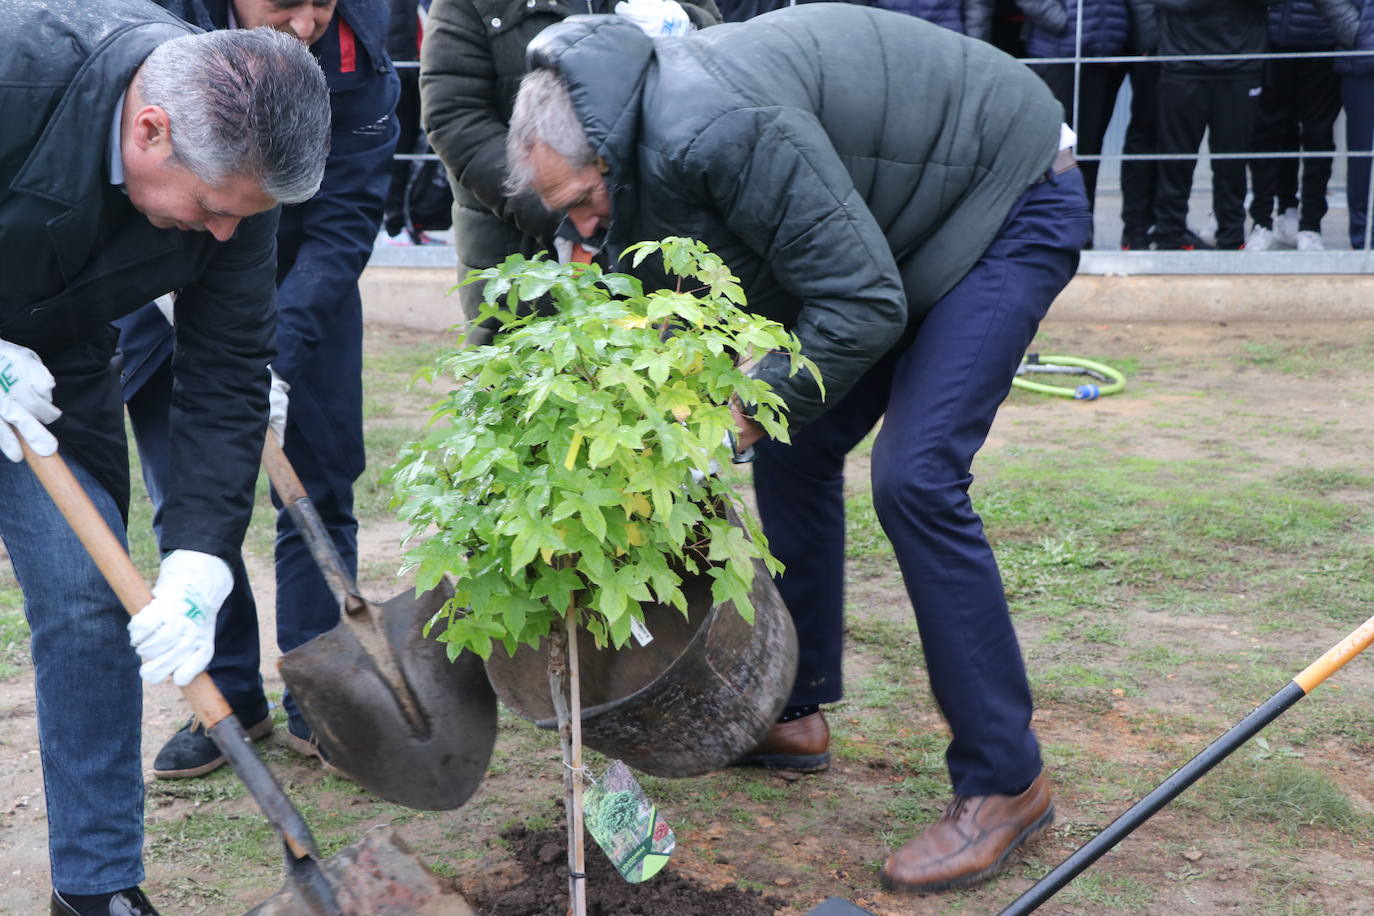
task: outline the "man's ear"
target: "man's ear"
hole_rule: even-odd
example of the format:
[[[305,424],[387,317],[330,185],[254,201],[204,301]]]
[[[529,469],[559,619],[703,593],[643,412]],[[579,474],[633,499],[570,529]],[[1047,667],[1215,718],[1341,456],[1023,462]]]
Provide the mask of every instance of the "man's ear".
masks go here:
[[[604,175],[608,173],[609,167],[604,158],[598,155],[596,158],[596,166],[600,174]]]
[[[133,114],[132,140],[140,150],[145,152],[157,150],[158,146],[165,146],[167,151],[170,151],[170,120],[166,111],[158,106],[146,105]]]

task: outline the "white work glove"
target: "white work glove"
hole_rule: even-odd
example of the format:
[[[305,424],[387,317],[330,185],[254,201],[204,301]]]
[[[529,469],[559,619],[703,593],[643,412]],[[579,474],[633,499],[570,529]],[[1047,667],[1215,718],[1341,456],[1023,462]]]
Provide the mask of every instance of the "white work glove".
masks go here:
[[[170,674],[177,686],[184,687],[209,664],[214,652],[215,620],[220,607],[232,589],[233,579],[229,566],[220,558],[202,552],[181,549],[172,551],[162,562],[157,582],[152,591],[153,600],[131,619],[128,626],[131,643],[143,661],[139,674],[151,684],[162,683]]]
[[[672,0],[621,0],[615,7],[615,13],[629,19],[651,37],[682,36],[693,30],[693,26],[685,10],[677,3]]]
[[[290,387],[269,365],[269,371],[271,375],[271,383],[269,395],[269,427],[276,434],[278,443],[284,446],[288,406],[288,394]]]
[[[0,451],[13,462],[23,462],[23,450],[15,434],[16,430],[36,453],[45,456],[53,454],[57,449],[57,440],[44,426],[61,416],[61,411],[52,403],[52,394],[55,384],[53,377],[36,353],[26,347],[0,340],[0,421]]]

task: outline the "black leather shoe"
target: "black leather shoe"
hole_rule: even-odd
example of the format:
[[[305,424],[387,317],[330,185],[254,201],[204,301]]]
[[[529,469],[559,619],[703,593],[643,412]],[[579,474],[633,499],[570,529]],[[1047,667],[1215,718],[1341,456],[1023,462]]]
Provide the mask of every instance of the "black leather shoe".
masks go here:
[[[105,905],[94,910],[79,911],[66,901],[58,891],[54,890],[52,894],[50,912],[51,916],[159,916],[157,911],[138,886],[113,894]]]
[[[154,776],[161,779],[171,779],[199,777],[216,769],[225,763],[226,759],[198,720],[193,716],[177,733],[164,744],[155,759],[153,767]],[[260,740],[273,732],[274,722],[264,702],[261,711],[260,720],[245,728],[248,736],[254,740]],[[241,724],[245,718],[240,717]]]

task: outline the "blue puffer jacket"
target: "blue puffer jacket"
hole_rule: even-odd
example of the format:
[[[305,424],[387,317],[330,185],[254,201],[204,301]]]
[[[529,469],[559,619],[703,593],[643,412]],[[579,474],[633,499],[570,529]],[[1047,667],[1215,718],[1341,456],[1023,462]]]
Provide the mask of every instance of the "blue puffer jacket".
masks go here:
[[[1078,48],[1076,37],[1079,0],[1017,0],[1017,4],[1026,16],[1026,47],[1028,57],[1072,57]],[[1081,54],[1087,56],[1104,56],[1120,54],[1126,50],[1131,32],[1131,15],[1127,0],[1083,0]]]
[[[873,0],[869,5],[914,16],[981,40],[989,40],[991,33],[991,18],[995,0]]]
[[[1268,33],[1272,50],[1317,51],[1333,50],[1336,46],[1335,37],[1327,22],[1318,11],[1314,0],[1285,0],[1269,8]]]
[[[1338,48],[1352,50],[1374,51],[1374,0],[1316,0],[1317,7],[1330,26],[1335,36]],[[1374,73],[1374,57],[1337,59],[1334,68],[1337,73],[1348,75],[1366,75]]]

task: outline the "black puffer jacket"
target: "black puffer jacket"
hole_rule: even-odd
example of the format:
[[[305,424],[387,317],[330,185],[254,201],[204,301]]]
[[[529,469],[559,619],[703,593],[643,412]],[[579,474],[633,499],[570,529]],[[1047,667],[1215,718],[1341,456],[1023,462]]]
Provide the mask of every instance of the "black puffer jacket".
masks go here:
[[[614,17],[577,17],[543,32],[530,47],[531,63],[561,72],[591,143],[606,161],[613,208],[608,247],[613,258],[629,242],[678,234],[700,239],[717,252],[741,279],[752,309],[792,327],[823,374],[828,400],[836,401],[928,308],[955,285],[990,244],[1016,200],[1046,170],[1057,151],[1062,108],[1031,70],[988,45],[909,16],[849,5],[817,3],[770,13],[748,22],[722,25],[677,40],[652,42],[629,23]],[[794,428],[822,413],[821,394],[808,374],[786,378],[786,360],[769,356],[757,370],[785,398]]]
[[[1267,7],[1277,0],[1154,0],[1158,11],[1160,42],[1159,55],[1221,55],[1265,52],[1268,47],[1267,29],[1268,17]],[[1263,70],[1263,60],[1207,60],[1163,62],[1162,68],[1165,73],[1194,78],[1258,78]]]
[[[505,195],[505,139],[514,98],[525,69],[525,49],[530,40],[543,29],[573,14],[612,11],[616,0],[435,0],[430,9],[422,46],[420,80],[423,122],[431,145],[447,169],[454,194],[453,224],[460,279],[469,269],[493,266],[510,254],[552,250],[552,237],[561,218],[547,211],[532,194],[514,198]],[[681,3],[698,29],[719,22],[720,16],[713,0]],[[480,286],[470,285],[459,290],[464,312],[471,318],[480,304]],[[473,343],[485,342],[489,335],[478,331],[469,337]]]
[[[1331,27],[1340,48],[1351,50],[1374,51],[1374,0],[1316,0],[1317,8]],[[1347,57],[1337,59],[1334,65],[1335,72],[1346,75],[1366,75],[1374,72],[1374,57]]]

